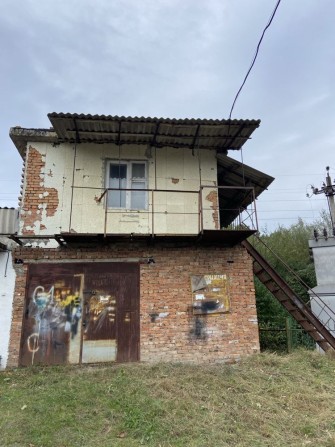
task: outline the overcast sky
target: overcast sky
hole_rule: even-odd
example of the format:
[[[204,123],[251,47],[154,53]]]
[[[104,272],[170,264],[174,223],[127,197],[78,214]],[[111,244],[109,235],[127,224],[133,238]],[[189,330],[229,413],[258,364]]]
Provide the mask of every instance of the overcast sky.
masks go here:
[[[37,128],[50,127],[47,112],[62,112],[180,118],[227,118],[235,95],[249,67],[262,31],[275,5],[275,0],[73,0],[2,0],[2,13],[0,17],[0,32],[2,107],[0,134],[0,206],[17,206],[22,162],[8,135],[9,128],[16,125]],[[321,187],[327,165],[331,166],[330,174],[335,178],[335,0],[282,0],[272,24],[265,35],[257,61],[235,107],[232,118],[241,119],[261,119],[261,125],[245,145],[243,152],[244,162],[277,178],[258,201],[260,228],[274,229],[278,224],[289,225],[301,217],[310,222],[319,217],[319,210],[328,208],[323,196],[306,197],[310,184]],[[240,152],[230,152],[230,156],[240,159]]]

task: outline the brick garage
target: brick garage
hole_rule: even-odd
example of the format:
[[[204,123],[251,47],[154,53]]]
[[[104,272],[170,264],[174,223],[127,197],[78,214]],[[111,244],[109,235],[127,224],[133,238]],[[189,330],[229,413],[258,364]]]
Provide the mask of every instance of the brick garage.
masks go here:
[[[25,298],[27,267],[29,263],[95,262],[112,260],[121,262],[130,261],[140,263],[140,360],[150,362],[162,361],[209,362],[231,362],[259,351],[258,329],[252,268],[252,261],[245,249],[239,245],[231,248],[198,246],[182,247],[175,244],[158,244],[150,247],[141,243],[119,243],[109,246],[81,249],[69,248],[45,249],[19,248],[15,250],[14,258],[21,259],[24,264],[14,264],[17,275],[13,308],[13,316],[10,340],[8,366],[13,367],[19,365],[23,318],[25,310]],[[230,313],[204,316],[200,317],[203,325],[200,337],[196,330],[196,319],[191,312],[192,298],[190,282],[191,275],[207,275],[210,274],[227,274],[229,279],[229,291],[231,303]],[[147,264],[148,257],[154,257],[155,263]],[[161,317],[152,317],[161,313]]]

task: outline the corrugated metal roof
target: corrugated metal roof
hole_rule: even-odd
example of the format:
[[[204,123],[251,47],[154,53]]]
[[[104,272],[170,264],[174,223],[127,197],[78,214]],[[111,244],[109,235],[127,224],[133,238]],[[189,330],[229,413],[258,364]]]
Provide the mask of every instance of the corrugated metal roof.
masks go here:
[[[260,124],[260,120],[218,120],[196,119],[176,119],[133,117],[62,113],[50,113],[48,116],[60,141],[69,142],[83,142],[149,145],[155,147],[166,147],[212,149],[224,152],[229,149],[240,149],[249,138],[253,132]]]
[[[8,235],[16,233],[18,231],[19,215],[18,209],[12,208],[8,208],[4,207],[6,208],[0,208],[0,235]]]
[[[254,188],[256,198],[273,182],[274,178],[266,174],[227,156],[219,154],[217,157],[218,161],[218,186],[246,186]],[[232,189],[219,189],[220,203],[220,207],[226,210],[234,207],[236,203],[240,203],[240,206],[246,207],[252,203],[252,197],[243,190],[239,191]],[[220,215],[220,221],[222,226],[225,226],[231,223],[238,215],[238,210],[234,210],[232,209],[230,213],[226,211]]]

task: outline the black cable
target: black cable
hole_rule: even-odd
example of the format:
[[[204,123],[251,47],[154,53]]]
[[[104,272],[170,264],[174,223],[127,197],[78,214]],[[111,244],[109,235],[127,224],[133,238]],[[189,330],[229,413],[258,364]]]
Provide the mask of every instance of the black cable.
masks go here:
[[[258,43],[254,57],[246,75],[241,86],[240,87],[236,95],[231,108],[229,116],[229,121],[231,118],[232,114],[235,104],[240,93],[256,61],[258,54],[260,46],[266,31],[270,26],[272,22],[277,10],[281,0],[278,0],[276,5],[265,28],[264,29],[260,39]]]

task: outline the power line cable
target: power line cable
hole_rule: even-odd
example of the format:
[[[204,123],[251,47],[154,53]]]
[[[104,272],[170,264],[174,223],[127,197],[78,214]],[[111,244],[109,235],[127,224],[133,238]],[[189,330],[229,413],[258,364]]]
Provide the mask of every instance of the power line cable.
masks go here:
[[[261,43],[264,37],[266,31],[270,26],[272,22],[281,1],[282,0],[278,0],[276,5],[274,9],[266,26],[263,31],[260,39],[257,46],[252,62],[242,83],[235,97],[232,105],[231,108],[229,116],[228,135],[229,137],[230,132],[231,122],[231,118],[234,107],[238,97],[243,88],[250,73],[256,61]],[[241,147],[241,155],[242,169],[243,185],[246,186],[245,179],[244,170],[243,151],[243,147]]]
[[[260,47],[266,31],[270,26],[272,22],[278,8],[281,1],[282,0],[278,0],[276,5],[273,11],[267,24],[262,33],[261,37],[259,41],[251,64],[243,81],[236,95],[231,108],[229,116],[229,121],[231,118],[234,107],[239,95],[242,90],[251,71],[256,61]]]

